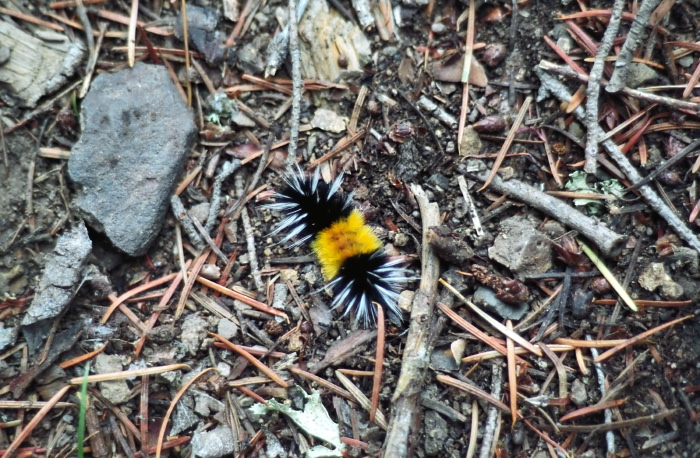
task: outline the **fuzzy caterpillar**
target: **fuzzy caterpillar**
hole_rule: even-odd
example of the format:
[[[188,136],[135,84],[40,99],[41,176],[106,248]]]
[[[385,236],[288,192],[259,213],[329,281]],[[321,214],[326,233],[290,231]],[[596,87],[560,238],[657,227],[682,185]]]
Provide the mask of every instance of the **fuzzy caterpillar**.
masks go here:
[[[321,266],[322,273],[333,294],[332,309],[344,308],[343,316],[353,313],[356,321],[367,327],[376,324],[377,312],[375,302],[382,306],[392,322],[402,322],[402,314],[397,302],[399,297],[398,292],[402,285],[411,279],[405,276],[406,270],[400,266],[401,261],[390,259],[383,249],[381,242],[364,220],[362,213],[352,207],[352,194],[347,195],[339,189],[344,175],[339,175],[330,185],[321,180],[318,169],[310,178],[297,167],[296,171],[290,169],[284,178],[285,186],[275,194],[276,202],[266,206],[285,215],[271,234],[285,233],[280,243],[292,242],[291,247],[309,242]]]

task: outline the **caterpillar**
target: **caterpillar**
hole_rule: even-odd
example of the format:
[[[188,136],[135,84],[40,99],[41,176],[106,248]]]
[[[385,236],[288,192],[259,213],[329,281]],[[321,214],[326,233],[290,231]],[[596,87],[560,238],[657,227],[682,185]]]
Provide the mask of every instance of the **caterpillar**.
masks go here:
[[[290,168],[284,176],[284,187],[274,194],[275,202],[266,206],[270,209],[280,211],[284,216],[270,235],[285,233],[280,243],[285,244],[290,242],[292,247],[308,242],[319,262],[323,276],[333,295],[331,309],[344,308],[342,318],[352,312],[356,323],[361,322],[365,328],[376,324],[377,314],[375,303],[379,304],[392,322],[402,323],[402,313],[397,303],[399,287],[412,279],[404,275],[408,271],[401,266],[401,260],[391,259],[384,250],[381,241],[367,224],[361,212],[352,206],[353,193],[346,194],[340,189],[343,179],[342,173],[329,184],[321,180],[318,168],[312,176],[307,176],[297,165],[295,170]]]

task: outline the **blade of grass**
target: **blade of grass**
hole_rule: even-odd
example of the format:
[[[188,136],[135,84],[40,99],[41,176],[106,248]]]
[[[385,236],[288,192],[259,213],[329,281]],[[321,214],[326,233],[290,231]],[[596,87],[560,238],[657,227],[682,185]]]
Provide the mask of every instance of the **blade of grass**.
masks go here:
[[[85,368],[82,385],[81,384],[80,398],[79,419],[77,435],[77,454],[78,458],[84,458],[84,439],[86,419],[87,401],[87,391],[90,362],[88,361],[85,366]]]
[[[576,239],[584,252],[598,269],[627,306],[633,311],[637,312],[638,308],[632,299],[616,278],[601,259],[584,243],[580,239]]]

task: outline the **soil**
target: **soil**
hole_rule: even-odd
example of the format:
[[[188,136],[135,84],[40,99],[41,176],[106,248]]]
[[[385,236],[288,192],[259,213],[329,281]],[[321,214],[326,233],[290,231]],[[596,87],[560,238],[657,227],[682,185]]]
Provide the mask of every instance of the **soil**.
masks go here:
[[[87,281],[50,331],[59,335],[79,322],[83,329],[76,343],[65,352],[50,337],[36,353],[28,352],[22,332],[0,359],[0,450],[6,450],[37,411],[12,407],[3,401],[46,401],[85,370],[85,361],[62,368],[57,364],[102,348],[97,370],[106,372],[182,363],[190,366],[160,375],[126,379],[124,400],[114,404],[116,386],[90,383],[87,451],[98,456],[131,456],[155,444],[168,409],[184,382],[210,366],[219,369],[197,377],[168,423],[169,456],[191,456],[223,424],[238,456],[301,456],[310,442],[321,443],[281,414],[254,415],[247,408],[255,402],[235,381],[249,379],[245,386],[264,399],[289,400],[298,411],[307,403],[300,390],[320,389],[322,403],[349,443],[350,456],[380,456],[387,435],[358,403],[287,369],[294,365],[342,388],[336,369],[360,372],[346,374],[367,398],[371,397],[377,338],[331,310],[319,267],[308,245],[281,247],[272,233],[281,216],[265,208],[271,189],[281,188],[286,145],[272,150],[259,182],[268,188],[245,204],[255,248],[251,254],[239,209],[209,234],[232,261],[225,285],[270,305],[278,293],[288,298],[281,306],[291,321],[278,320],[197,283],[180,317],[175,318],[182,285],[163,310],[157,310],[159,296],[125,303],[142,324],[160,314],[138,357],[135,352],[143,330],[118,311],[103,326],[99,323],[113,299],[142,284],[180,271],[175,217],[167,213],[160,235],[145,256],[131,258],[115,250],[103,236],[92,230],[93,253],[89,261],[104,275],[105,288]],[[434,306],[429,357],[414,418],[403,420],[411,427],[406,456],[465,456],[473,439],[481,456],[555,456],[555,443],[575,456],[607,456],[612,439],[614,456],[700,456],[700,369],[700,323],[694,316],[700,294],[697,255],[640,197],[625,198],[577,208],[625,237],[622,252],[603,260],[636,300],[665,301],[631,312],[599,276],[574,276],[561,320],[557,313],[540,342],[551,344],[558,338],[603,340],[628,339],[679,318],[690,317],[616,353],[595,368],[591,350],[559,352],[569,392],[561,397],[558,372],[550,357],[524,354],[517,381],[520,418],[511,428],[511,415],[493,407],[486,399],[439,382],[437,376],[446,375],[494,395],[510,407],[506,358],[455,363],[455,353],[466,345],[462,358],[493,350]],[[509,2],[477,2],[474,42],[502,46],[502,51],[476,46],[475,57],[484,64],[489,86],[470,86],[467,124],[504,125],[479,132],[482,143],[477,159],[460,155],[456,126],[447,126],[417,103],[419,95],[427,95],[457,120],[460,116],[463,84],[437,80],[424,60],[455,62],[464,52],[466,21],[456,26],[467,5],[449,0],[431,9],[403,6],[394,10],[403,22],[389,42],[375,26],[367,32],[373,58],[341,88],[305,92],[301,113],[301,126],[307,126],[320,106],[349,119],[362,86],[369,88],[356,125],[373,131],[319,166],[324,180],[345,172],[343,186],[393,255],[404,257],[412,276],[421,277],[422,217],[409,186],[417,183],[439,207],[442,222],[441,274],[469,299],[481,282],[496,290],[504,284],[526,287],[531,310],[550,305],[565,273],[595,270],[574,244],[575,262],[565,263],[555,250],[549,278],[524,279],[488,256],[505,219],[517,216],[530,221],[554,243],[562,244],[563,227],[553,217],[487,189],[481,192],[473,167],[478,159],[490,168],[526,96],[536,97],[541,84],[533,69],[544,59],[563,64],[542,37],[568,37],[555,13],[579,13],[576,2],[546,0],[522,3],[514,15]],[[75,190],[66,173],[66,160],[47,158],[40,148],[68,149],[81,136],[71,95],[60,98],[2,139],[8,167],[0,167],[0,327],[18,330],[57,238],[77,221],[70,204]],[[279,91],[241,89],[235,93],[257,116],[272,123],[272,128],[231,126],[230,132],[204,120],[211,99],[200,78],[192,82],[200,137],[182,175],[203,167],[181,196],[186,209],[211,198],[213,178],[224,160],[251,158],[239,174],[245,188],[260,163],[253,155],[272,137],[272,144],[288,138],[291,109],[276,115],[289,96]],[[564,183],[583,168],[584,150],[560,131],[585,138],[584,129],[554,97],[534,101],[499,173],[543,190],[564,191],[554,180],[540,133],[547,135]],[[698,136],[695,115],[601,92],[601,123],[608,131],[639,110],[649,109],[651,126],[672,120],[678,128],[645,133],[627,154],[645,176]],[[237,39],[229,62],[205,66],[216,89],[254,84],[242,76],[252,68],[240,56],[247,45],[263,57],[285,3],[271,0],[254,13],[251,24]],[[76,405],[54,407],[19,447],[24,456],[74,456],[77,452],[80,393],[73,388],[63,399]],[[692,153],[655,181],[654,187],[696,234],[697,180],[692,168],[697,158]],[[399,326],[388,322],[379,408],[390,419],[409,334],[408,321]],[[213,335],[236,320],[246,325],[232,332],[232,343],[288,354],[260,358],[296,388],[285,389],[248,378],[264,375],[235,352],[214,345]],[[693,1],[674,6],[663,24],[669,34],[656,40],[697,42],[700,5]],[[329,152],[347,133],[302,128],[299,156],[303,167]],[[441,286],[432,302],[443,304],[490,336],[506,338]],[[124,39],[106,38],[97,63],[96,73],[125,68]],[[619,388],[607,401],[620,400],[607,420],[602,409],[561,423],[562,415],[599,403],[601,375],[609,389]],[[651,263],[663,263],[671,289],[645,290],[638,280]],[[458,184],[464,175],[487,235],[478,238]],[[660,64],[657,78],[647,85],[686,84],[687,78],[674,81],[658,45],[646,59]],[[31,114],[6,96],[0,104],[5,129]],[[13,396],[11,385],[48,356],[56,361],[30,381],[21,396]],[[609,17],[601,13],[575,22],[598,43]],[[180,3],[146,1],[140,3],[172,26]],[[129,11],[106,2],[87,9],[95,31],[100,8],[128,16]],[[232,177],[223,187],[224,209],[243,195]],[[531,320],[516,331],[527,340],[536,338],[543,314]],[[182,40],[148,34],[156,47],[184,49]],[[25,13],[47,19],[48,5],[26,2]],[[592,64],[575,40],[569,53],[589,71]],[[204,306],[195,294],[216,303],[232,320]],[[193,260],[199,255],[184,235],[184,260]],[[229,36],[237,23],[223,19],[218,23],[223,36]],[[616,178],[603,167],[589,184]],[[696,72],[697,53],[691,53],[692,62],[681,69],[688,75]],[[254,279],[252,257],[258,260],[263,289]],[[609,422],[624,422],[607,435],[600,427]],[[495,440],[482,451],[483,441],[496,427]],[[225,264],[214,255],[207,261],[225,272]],[[184,75],[184,62],[173,56],[174,69]],[[640,418],[672,411],[661,421]],[[680,100],[682,90],[667,90],[663,94]],[[289,63],[275,77],[289,80]],[[563,80],[574,93],[581,83]],[[127,30],[110,21],[107,31]],[[552,424],[582,428],[556,431]],[[589,295],[581,308],[575,294]],[[18,18],[12,20],[21,27],[36,30]],[[626,36],[630,23],[625,21],[619,36]],[[163,293],[169,282],[148,291]],[[291,285],[297,297],[288,296],[284,286]],[[335,360],[323,363],[333,347]],[[418,291],[418,280],[405,289]],[[351,1],[339,3],[352,12]],[[485,271],[486,282],[474,280]]]

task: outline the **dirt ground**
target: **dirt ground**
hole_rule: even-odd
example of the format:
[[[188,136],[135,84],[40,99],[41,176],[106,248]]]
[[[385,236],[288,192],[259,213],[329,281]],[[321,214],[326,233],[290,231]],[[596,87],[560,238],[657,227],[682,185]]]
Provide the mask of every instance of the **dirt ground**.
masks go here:
[[[307,81],[301,107],[300,166],[318,165],[324,180],[345,172],[343,186],[393,256],[402,256],[414,278],[401,297],[430,314],[412,325],[409,310],[402,325],[387,322],[380,388],[373,388],[377,335],[330,310],[321,272],[308,245],[285,247],[271,234],[281,217],[263,206],[282,184],[291,120],[291,65],[288,60],[268,83],[262,82],[267,46],[287,16],[284,2],[233,1],[243,15],[236,22],[222,16],[217,27],[223,39],[236,35],[230,56],[213,64],[200,60],[207,78],[185,69],[181,39],[145,32],[179,76],[182,89],[193,88],[193,113],[200,133],[178,182],[190,181],[179,195],[187,210],[212,198],[214,178],[225,161],[240,159],[246,164],[222,185],[223,208],[210,235],[228,262],[213,253],[204,258],[170,211],[147,254],[132,258],[118,251],[98,230],[88,228],[93,247],[88,262],[102,275],[87,282],[51,324],[47,339],[32,353],[21,325],[58,237],[78,222],[65,159],[80,136],[78,89],[56,96],[85,75],[84,65],[58,89],[39,100],[43,108],[23,107],[9,90],[0,99],[3,164],[0,168],[0,328],[17,334],[0,355],[0,451],[10,448],[21,456],[76,456],[85,436],[85,453],[97,456],[142,456],[155,451],[163,430],[167,456],[305,456],[312,445],[333,445],[313,434],[318,418],[309,427],[280,412],[259,413],[248,408],[259,400],[287,402],[297,411],[314,404],[304,394],[316,389],[350,456],[381,456],[399,426],[408,430],[401,456],[565,456],[700,456],[700,346],[698,252],[638,191],[617,195],[603,184],[615,179],[621,190],[634,183],[613,165],[586,177],[586,190],[604,198],[573,206],[582,189],[568,186],[585,166],[586,123],[575,118],[574,107],[545,92],[535,69],[543,60],[566,65],[544,38],[548,37],[588,73],[594,64],[581,35],[599,44],[610,18],[610,4],[551,0],[511,2],[476,2],[473,55],[481,70],[471,70],[464,142],[457,137],[465,85],[460,80],[468,23],[468,4],[457,2],[372,2],[376,22],[390,14],[393,30],[375,22],[364,32],[371,52],[361,69],[334,81]],[[601,89],[598,121],[607,133],[632,118],[613,138],[644,177],[698,138],[698,112]],[[622,236],[617,249],[600,257],[634,300],[650,301],[633,313],[577,246],[563,242],[572,228],[526,202],[484,185],[479,173],[489,170],[512,130],[515,138],[497,176],[531,185],[535,191],[558,191],[558,199]],[[685,85],[698,70],[698,47],[678,45],[699,40],[700,3],[663,2],[672,5],[656,28],[646,27],[637,58],[656,73],[638,87],[661,86],[654,94],[698,104],[696,91],[682,96]],[[511,321],[524,341],[547,346],[540,356],[526,350],[511,358],[481,353],[519,345],[443,286],[436,279],[443,278],[470,301],[482,284],[500,292],[506,287],[526,290],[527,314]],[[698,235],[697,151],[693,151],[657,176],[650,187],[694,235]],[[515,216],[545,240],[543,272],[534,273],[496,262],[493,249]],[[130,314],[108,309],[137,286],[180,272],[183,260],[194,266],[200,258],[216,282],[238,295],[236,299],[197,282],[185,297],[181,283],[163,308],[158,305],[171,282],[163,282],[123,301]],[[7,1],[2,5],[26,15],[24,19],[0,10],[0,18],[39,36],[42,26],[24,22],[27,15],[61,25],[52,13],[80,24],[75,5]],[[80,381],[89,358],[92,374],[183,364],[163,373],[88,384],[86,436],[79,434]],[[438,208],[439,221],[431,245],[440,257],[439,277],[424,286],[427,236],[413,186],[418,185]],[[206,117],[215,110],[208,85],[245,103],[247,120],[213,122]],[[141,1],[140,21],[171,32],[180,3]],[[109,33],[128,29],[102,13],[109,10],[128,19],[130,8],[125,2],[83,2],[94,31],[103,20]],[[105,36],[94,74],[126,68],[125,38],[121,37]],[[253,355],[283,378],[289,389],[268,380],[269,374],[217,339],[228,329],[231,343],[260,350]],[[397,399],[409,363],[404,356],[418,346],[425,350],[405,399]],[[629,2],[611,55],[619,55],[639,2]],[[246,306],[249,299],[272,307],[278,294],[286,298],[278,310],[288,321]],[[459,184],[463,176],[485,233],[480,237]],[[376,390],[385,421],[370,421],[367,404]],[[551,73],[583,100],[587,84]],[[359,20],[350,1],[328,2],[330,10],[347,9],[351,25]],[[318,128],[320,108],[332,122],[345,117],[342,129]],[[72,383],[59,404],[37,415],[43,403]],[[253,182],[268,138],[273,147],[258,182]],[[563,22],[557,15],[579,13],[585,3],[591,14]],[[153,64],[153,54],[139,47],[135,58]],[[413,405],[407,418],[395,417],[403,401]],[[83,40],[83,31],[67,25],[62,33]],[[690,48],[688,53],[669,64],[669,53]],[[598,364],[592,360],[614,346],[615,353]],[[419,292],[427,290],[437,292],[421,306]],[[422,95],[438,105],[429,111],[419,100]],[[198,6],[222,10],[218,2],[198,2]],[[517,382],[517,404],[513,403],[510,379]],[[564,309],[542,322],[554,304]],[[137,34],[137,46],[147,46],[143,35]],[[99,355],[71,361],[99,349]],[[490,312],[499,325],[507,320]],[[613,162],[601,146],[603,161]]]

